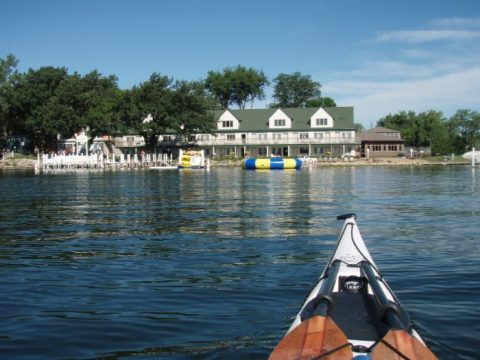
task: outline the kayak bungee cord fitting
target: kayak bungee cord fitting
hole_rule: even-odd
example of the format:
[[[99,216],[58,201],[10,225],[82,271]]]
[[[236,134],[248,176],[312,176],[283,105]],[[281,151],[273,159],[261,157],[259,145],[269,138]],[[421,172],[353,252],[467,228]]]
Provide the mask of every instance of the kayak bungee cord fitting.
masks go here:
[[[419,335],[408,315],[393,292],[383,278],[366,247],[357,225],[355,214],[345,214],[336,218],[345,221],[335,250],[319,280],[307,298],[286,334],[270,355],[269,360],[290,359],[371,360],[411,360],[422,359],[426,360],[437,359]]]

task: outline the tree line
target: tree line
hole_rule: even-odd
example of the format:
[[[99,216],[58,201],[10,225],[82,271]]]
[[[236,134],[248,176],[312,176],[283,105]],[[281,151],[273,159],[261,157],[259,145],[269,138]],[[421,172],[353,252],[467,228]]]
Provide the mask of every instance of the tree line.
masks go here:
[[[14,134],[28,135],[33,141],[33,147],[42,153],[56,148],[59,134],[66,139],[86,128],[92,138],[103,135],[119,136],[131,134],[143,134],[148,147],[154,148],[158,135],[170,130],[186,136],[195,132],[210,133],[214,128],[212,110],[233,107],[244,108],[249,103],[265,99],[265,88],[271,84],[262,71],[240,65],[220,71],[210,71],[203,81],[180,81],[154,72],[149,79],[128,89],[119,89],[117,76],[104,76],[95,70],[83,75],[76,72],[72,74],[64,67],[42,67],[21,73],[16,68],[19,61],[11,54],[0,60],[0,150],[4,147],[6,136]],[[282,74],[273,79],[274,91],[272,107],[336,106],[332,98],[321,98],[320,83],[313,81],[309,75],[295,73],[290,75]],[[144,121],[148,115],[149,121]]]
[[[337,106],[332,98],[322,96],[320,83],[313,80],[311,76],[297,72],[290,74],[281,73],[270,82],[263,71],[242,66],[228,67],[220,71],[209,71],[205,79],[198,81],[180,81],[154,72],[149,79],[128,89],[120,89],[115,75],[105,76],[95,70],[83,75],[76,72],[70,74],[66,68],[46,66],[22,72],[17,71],[18,59],[11,53],[0,60],[0,151],[4,146],[7,135],[23,134],[30,137],[36,150],[46,152],[56,148],[59,133],[66,139],[86,128],[92,138],[103,135],[118,136],[141,133],[150,149],[155,147],[158,135],[170,130],[186,136],[197,132],[210,133],[215,127],[211,110],[235,107],[243,109],[249,104],[266,99],[265,90],[269,85],[273,87],[271,108]],[[384,117],[378,121],[377,125],[399,130],[408,145],[417,147],[431,144],[435,152],[461,152],[479,142],[479,113],[469,110],[459,110],[451,119],[445,119],[441,112],[431,111],[426,113],[402,112]],[[361,124],[355,124],[357,129],[361,129]]]
[[[416,113],[412,111],[402,111],[395,114],[390,114],[382,118],[377,122],[377,126],[380,126],[400,131],[402,136],[407,146],[420,147],[430,146],[432,153],[447,154],[452,153],[461,154],[471,150],[472,147],[480,148],[480,113],[469,109],[461,109],[449,118],[444,117],[443,112],[431,110],[426,112]]]

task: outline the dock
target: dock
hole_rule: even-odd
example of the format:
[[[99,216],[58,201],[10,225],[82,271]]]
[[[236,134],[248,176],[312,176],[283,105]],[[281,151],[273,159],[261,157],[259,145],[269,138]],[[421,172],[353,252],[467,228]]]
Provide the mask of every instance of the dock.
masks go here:
[[[60,171],[65,170],[69,171],[82,170],[112,170],[123,169],[146,168],[173,168],[177,166],[178,161],[173,159],[172,155],[164,154],[136,154],[132,155],[128,154],[109,159],[100,154],[81,155],[45,154],[39,156],[35,165],[35,171],[39,172]]]

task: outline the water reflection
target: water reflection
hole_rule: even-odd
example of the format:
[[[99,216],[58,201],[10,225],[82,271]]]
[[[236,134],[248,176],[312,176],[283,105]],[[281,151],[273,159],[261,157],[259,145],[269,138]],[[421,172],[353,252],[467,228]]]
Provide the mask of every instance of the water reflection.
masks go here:
[[[364,237],[378,264],[426,338],[443,359],[474,358],[477,351],[474,341],[480,334],[479,326],[471,326],[465,336],[464,319],[475,318],[477,298],[480,294],[478,260],[480,253],[477,224],[479,211],[478,177],[470,167],[378,168],[325,167],[292,171],[244,171],[240,169],[213,169],[209,171],[119,172],[108,174],[90,173],[38,176],[23,174],[0,174],[0,200],[0,304],[2,323],[1,354],[9,358],[75,358],[147,356],[174,358],[265,358],[287,327],[331,254],[341,225],[334,220],[339,213],[357,212]],[[439,319],[438,313],[454,314],[448,322]]]

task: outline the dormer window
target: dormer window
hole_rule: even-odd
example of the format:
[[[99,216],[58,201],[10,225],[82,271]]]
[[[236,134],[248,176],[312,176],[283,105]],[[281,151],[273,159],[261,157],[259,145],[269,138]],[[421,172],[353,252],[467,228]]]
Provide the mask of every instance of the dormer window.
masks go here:
[[[312,128],[333,128],[334,126],[334,120],[332,116],[326,111],[322,108],[320,108],[311,116],[310,121],[310,123]]]
[[[275,119],[274,122],[274,126],[277,127],[285,127],[286,125],[286,120],[284,119]]]
[[[233,121],[229,120],[227,121],[222,121],[222,127],[225,128],[233,128]]]

